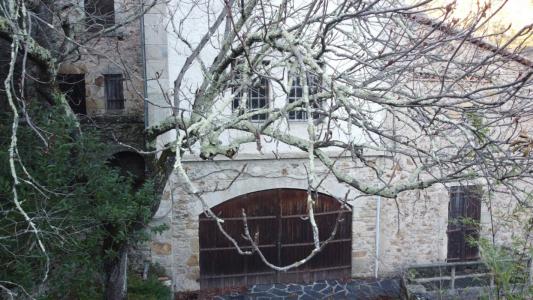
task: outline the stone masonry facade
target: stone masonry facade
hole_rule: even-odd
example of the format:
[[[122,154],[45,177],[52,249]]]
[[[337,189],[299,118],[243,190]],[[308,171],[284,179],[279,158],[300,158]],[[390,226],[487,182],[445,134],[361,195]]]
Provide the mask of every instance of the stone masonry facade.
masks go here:
[[[436,185],[427,189],[404,192],[396,199],[381,199],[381,212],[379,233],[378,276],[398,275],[410,265],[423,263],[444,262],[447,256],[448,192],[444,186]],[[162,265],[173,280],[173,286],[175,291],[195,290],[199,289],[199,256],[198,217],[202,212],[201,204],[190,196],[180,183],[180,179],[173,175],[166,186],[159,209],[154,218],[154,225],[167,224],[170,229],[153,237],[150,247],[150,254],[152,262]],[[275,188],[293,188],[306,189],[305,158],[292,158],[290,159],[257,159],[233,161],[224,160],[207,162],[201,161],[190,161],[185,164],[187,172],[197,187],[205,192],[204,196],[211,207],[237,196],[251,192]],[[377,198],[373,196],[360,198],[349,202],[353,210],[352,231],[352,277],[372,277],[375,271],[376,247],[376,210]],[[318,175],[327,177],[319,191],[341,199],[345,196],[348,187],[340,183],[322,167],[318,167]],[[340,162],[345,171],[361,180],[373,180],[371,174],[365,172],[347,157]],[[489,236],[490,223],[487,206],[483,203],[481,221],[484,235]],[[496,236],[497,241],[504,242],[510,239],[513,231],[501,224],[497,226],[501,228]],[[207,192],[215,186],[222,187],[229,184],[245,163],[246,171],[226,190],[214,192]],[[409,173],[409,162],[400,162],[400,171],[390,172],[389,176],[406,177]],[[376,163],[388,163],[385,157],[374,157]],[[501,201],[496,201],[508,209],[508,200],[504,201],[505,197],[500,197]],[[506,224],[516,228],[520,224]],[[352,192],[350,199],[357,195]]]
[[[82,38],[96,33],[96,38],[92,39],[79,49],[78,54],[70,60],[65,61],[59,66],[58,75],[83,75],[85,86],[85,106],[86,114],[80,115],[79,120],[87,127],[93,127],[101,134],[104,139],[114,145],[112,151],[116,152],[128,150],[118,145],[117,141],[142,149],[144,145],[144,90],[142,41],[141,26],[139,19],[128,23],[111,32],[102,34],[87,31],[84,11],[72,10],[67,10],[65,18],[69,18],[74,34],[74,38]],[[123,108],[108,107],[106,96],[105,74],[119,74],[123,77],[120,83],[123,97]],[[119,24],[127,20],[139,6],[139,2],[135,0],[114,1],[114,24]],[[77,1],[77,7],[83,7],[84,1]]]
[[[379,199],[375,196],[360,197],[349,202],[352,210],[351,276],[356,277],[372,277],[377,272],[378,276],[399,275],[411,264],[446,262],[448,244],[447,231],[448,225],[449,187],[461,184],[483,186],[483,182],[476,181],[459,183],[437,184],[423,190],[415,190],[401,193],[396,199]],[[183,160],[186,171],[211,208],[237,196],[257,191],[279,188],[307,189],[306,167],[308,163],[305,153],[282,149],[281,157],[266,154],[260,155],[255,150],[255,145],[244,145],[235,160],[219,159],[212,161],[200,161],[190,157]],[[152,225],[167,225],[169,229],[152,237],[145,258],[164,267],[175,291],[191,291],[200,289],[200,276],[199,215],[203,212],[201,204],[190,195],[175,173],[170,177],[164,190],[159,208],[154,217]],[[165,6],[157,6],[145,16],[147,81],[149,104],[147,117],[151,126],[167,117],[169,109],[157,109],[167,104],[169,97],[165,92],[172,86],[171,65],[169,55],[172,51],[170,36],[165,30],[168,19]],[[526,216],[518,215],[514,218],[502,217],[512,215],[516,204],[503,188],[497,192],[483,194],[481,209],[481,237],[492,239],[499,244],[509,244],[516,235],[521,235],[520,229]],[[415,167],[410,160],[404,159],[391,166],[392,159],[384,154],[376,154],[367,158],[384,170],[390,170],[386,174],[392,181],[406,179]],[[319,163],[316,170],[319,178],[326,177],[318,191],[343,200],[347,191],[351,190],[349,199],[355,199],[357,192],[346,185],[340,183]],[[369,183],[375,182],[375,174],[347,157],[338,160],[344,171],[359,180]],[[420,87],[428,90],[435,85],[431,82],[423,82]],[[291,130],[306,130],[299,124],[292,124]],[[380,212],[380,227],[375,226],[378,208]],[[245,172],[233,182],[234,178],[245,165]],[[266,145],[264,154],[277,149]],[[425,137],[420,143],[431,143],[431,137]],[[212,191],[214,187],[219,187],[218,191]],[[420,79],[414,79],[420,85]]]

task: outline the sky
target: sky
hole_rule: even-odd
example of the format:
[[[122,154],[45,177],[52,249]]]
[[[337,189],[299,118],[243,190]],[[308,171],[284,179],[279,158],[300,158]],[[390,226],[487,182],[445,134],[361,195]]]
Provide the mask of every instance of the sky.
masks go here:
[[[502,9],[490,23],[489,26],[491,31],[495,31],[499,28],[505,27],[511,24],[511,29],[507,35],[513,35],[525,26],[533,24],[533,0],[507,0],[507,2]],[[456,8],[452,16],[454,17],[462,19],[466,17],[473,11],[477,11],[477,3],[483,4],[489,2],[489,0],[456,0]],[[492,11],[496,10],[505,0],[492,0],[491,7]],[[447,4],[455,1],[451,0],[435,0],[439,4]],[[533,38],[531,35],[526,42],[528,46],[533,47]]]

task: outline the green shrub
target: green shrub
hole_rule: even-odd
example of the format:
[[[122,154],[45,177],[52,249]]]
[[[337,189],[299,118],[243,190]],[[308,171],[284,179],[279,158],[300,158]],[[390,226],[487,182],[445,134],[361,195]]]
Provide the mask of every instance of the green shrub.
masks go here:
[[[132,272],[128,275],[128,300],[166,300],[172,298],[172,293],[170,288],[166,286],[158,279],[160,275],[164,275],[157,266],[151,266],[149,271],[147,280],[143,280],[140,275]]]

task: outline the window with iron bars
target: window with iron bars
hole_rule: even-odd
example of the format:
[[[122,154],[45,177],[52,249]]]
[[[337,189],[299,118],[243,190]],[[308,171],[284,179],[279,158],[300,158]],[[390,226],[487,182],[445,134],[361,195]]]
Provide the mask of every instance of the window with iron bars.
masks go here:
[[[253,81],[251,86],[247,88],[247,95],[246,108],[248,112],[255,111],[260,109],[269,107],[269,80],[263,77],[259,77]],[[241,87],[241,91],[237,93],[234,97],[232,106],[233,110],[238,110],[243,96],[244,92]],[[265,121],[269,115],[267,113],[253,115],[250,119],[253,121]],[[240,86],[234,86],[231,91],[235,94],[239,87]],[[239,73],[235,76],[237,83],[240,78]]]
[[[289,104],[299,100],[303,97],[303,86],[301,83],[301,76],[296,73],[289,73],[290,88],[288,98]],[[317,74],[307,73],[307,83],[309,96],[315,95],[319,92],[320,88],[320,78]],[[304,110],[297,110],[289,111],[289,120],[307,120],[307,112],[305,111],[305,107],[303,107]],[[315,100],[310,102],[312,108],[320,108],[319,104]],[[319,119],[319,113],[314,112],[312,115],[313,119]]]
[[[85,6],[85,22],[87,31],[92,32],[97,32],[115,25],[115,19],[114,0],[85,0],[84,4]]]
[[[104,74],[105,84],[105,88],[106,104],[107,110],[117,110],[124,109],[123,81],[123,78],[122,74]]]

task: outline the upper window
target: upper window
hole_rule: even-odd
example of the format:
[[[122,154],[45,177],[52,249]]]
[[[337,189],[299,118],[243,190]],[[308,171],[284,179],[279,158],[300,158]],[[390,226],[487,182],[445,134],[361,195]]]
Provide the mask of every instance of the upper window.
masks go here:
[[[114,0],[85,0],[85,9],[86,17],[85,17],[87,29],[88,31],[93,32],[99,31],[112,26],[115,25],[115,19]]]
[[[123,83],[123,79],[122,74],[106,74],[104,76],[105,82],[105,86],[106,106],[108,110],[118,110],[124,108]]]
[[[248,111],[253,111],[269,107],[269,84],[268,79],[261,77],[257,78],[247,90],[247,98],[246,107]],[[233,100],[233,109],[235,110],[239,108],[244,92],[241,88],[241,91],[237,94]],[[250,119],[253,121],[263,121],[267,119],[268,113],[254,114]],[[234,87],[232,92],[235,92],[239,87]]]
[[[288,97],[289,103],[291,103],[300,99],[303,97],[303,86],[301,83],[301,77],[297,74],[293,74],[289,73],[289,79],[291,84],[289,93]],[[307,81],[308,91],[309,95],[313,95],[318,93],[320,84],[319,76],[315,74],[309,73],[307,75]],[[295,111],[289,111],[289,120],[307,120],[307,112],[304,110],[299,110]],[[319,108],[319,104],[315,101],[311,101],[311,106],[314,108]],[[313,119],[317,119],[320,115],[317,113],[313,113]]]

